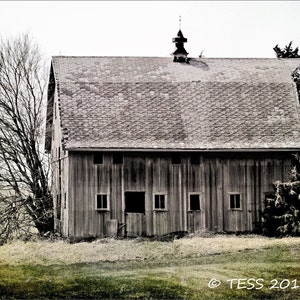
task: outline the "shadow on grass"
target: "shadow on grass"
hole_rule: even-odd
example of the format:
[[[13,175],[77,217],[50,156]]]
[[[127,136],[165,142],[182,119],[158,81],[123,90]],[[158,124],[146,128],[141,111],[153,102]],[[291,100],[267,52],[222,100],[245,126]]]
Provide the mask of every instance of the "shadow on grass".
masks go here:
[[[189,289],[180,285],[180,283],[172,280],[147,278],[131,279],[123,279],[108,277],[86,278],[78,277],[80,278],[66,279],[61,281],[45,279],[20,282],[14,282],[4,284],[0,282],[0,294],[2,299],[96,299],[181,299],[187,299],[190,293]]]

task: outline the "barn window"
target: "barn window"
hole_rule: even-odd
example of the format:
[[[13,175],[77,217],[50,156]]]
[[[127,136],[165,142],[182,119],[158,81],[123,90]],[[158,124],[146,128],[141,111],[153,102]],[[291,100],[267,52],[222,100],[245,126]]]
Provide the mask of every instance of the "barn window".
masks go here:
[[[165,210],[167,209],[166,204],[166,195],[164,194],[155,194],[154,197],[154,210]]]
[[[117,153],[113,154],[113,164],[123,164],[123,155],[120,153]]]
[[[103,164],[103,153],[101,152],[98,152],[94,153],[94,164]]]
[[[172,156],[172,164],[181,164],[181,158],[179,153],[173,153]]]
[[[230,193],[230,202],[229,206],[230,204],[230,209],[232,210],[236,210],[241,209],[241,194],[239,193]]]
[[[96,210],[102,211],[106,211],[109,210],[109,198],[107,194],[97,194],[96,197]]]
[[[196,164],[194,165],[200,164],[200,155],[197,153],[193,153],[191,156],[191,164]]]
[[[128,213],[145,213],[145,192],[125,192],[125,212]]]
[[[189,210],[192,211],[200,211],[200,195],[198,194],[190,194],[190,198],[189,199],[190,201],[189,206]]]

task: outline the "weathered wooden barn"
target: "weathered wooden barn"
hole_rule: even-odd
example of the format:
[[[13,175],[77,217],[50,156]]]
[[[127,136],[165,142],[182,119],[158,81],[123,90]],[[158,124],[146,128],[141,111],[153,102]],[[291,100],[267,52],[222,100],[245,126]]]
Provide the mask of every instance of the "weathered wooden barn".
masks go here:
[[[65,236],[74,237],[99,236],[118,234],[122,236],[159,235],[177,231],[251,232],[259,229],[264,196],[273,191],[273,181],[287,179],[290,170],[292,153],[298,151],[300,146],[300,135],[299,102],[296,85],[291,75],[300,64],[300,59],[254,58],[188,58],[180,46],[186,41],[180,31],[174,41],[177,47],[173,54],[174,58],[162,57],[73,57],[57,56],[52,58],[48,92],[46,148],[52,154],[53,178],[53,193],[55,204],[57,229]]]

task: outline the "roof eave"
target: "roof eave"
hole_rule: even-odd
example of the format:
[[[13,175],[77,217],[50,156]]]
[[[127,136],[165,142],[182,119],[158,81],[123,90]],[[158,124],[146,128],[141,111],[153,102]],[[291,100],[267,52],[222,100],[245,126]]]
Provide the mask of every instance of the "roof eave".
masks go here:
[[[79,147],[68,147],[64,150],[78,152],[82,151],[87,152],[97,152],[95,151],[102,152],[295,152],[300,151],[300,145],[299,148],[242,148],[197,148],[199,149],[191,148],[184,148],[180,149],[180,148],[176,149],[172,148],[105,148],[97,147],[93,148]]]

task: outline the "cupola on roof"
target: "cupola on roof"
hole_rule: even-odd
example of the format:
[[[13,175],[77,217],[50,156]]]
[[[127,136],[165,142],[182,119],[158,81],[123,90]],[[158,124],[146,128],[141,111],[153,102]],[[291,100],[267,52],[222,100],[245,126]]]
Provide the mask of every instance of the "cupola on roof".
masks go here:
[[[187,57],[188,53],[185,49],[183,44],[187,42],[187,38],[184,37],[182,32],[180,28],[177,34],[177,37],[174,37],[172,40],[173,43],[175,43],[176,48],[173,52],[172,54],[174,58],[173,59],[174,62],[187,62]]]

